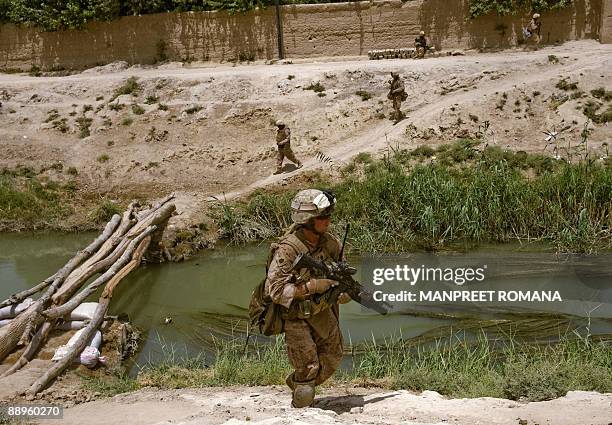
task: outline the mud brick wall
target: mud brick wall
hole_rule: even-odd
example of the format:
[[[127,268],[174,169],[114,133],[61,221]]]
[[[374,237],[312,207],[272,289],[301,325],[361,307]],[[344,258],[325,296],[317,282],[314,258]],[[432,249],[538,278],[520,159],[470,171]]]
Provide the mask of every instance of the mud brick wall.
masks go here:
[[[227,62],[277,58],[277,38],[274,7],[245,13],[207,12],[174,13],[127,17],[110,22],[96,22],[88,24],[85,29],[46,33],[33,28],[6,25],[0,26],[0,69],[29,69],[33,64],[45,69],[54,67],[81,68],[122,60],[132,63],[153,63],[161,59]],[[514,46],[521,42],[522,27],[530,20],[529,13],[503,17],[492,15],[469,20],[467,0],[386,0],[332,4],[288,5],[281,7],[285,55],[289,58],[347,55],[364,55],[371,49],[411,47],[418,32],[423,29],[437,49],[499,49]],[[545,44],[581,39],[598,39],[602,42],[612,43],[612,0],[574,0],[571,7],[542,14],[542,37]]]

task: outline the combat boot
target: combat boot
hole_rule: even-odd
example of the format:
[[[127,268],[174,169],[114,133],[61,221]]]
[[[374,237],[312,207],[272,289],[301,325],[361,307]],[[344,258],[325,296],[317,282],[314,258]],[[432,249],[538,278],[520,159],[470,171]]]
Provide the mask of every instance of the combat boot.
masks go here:
[[[314,406],[315,388],[315,382],[316,381],[312,380],[307,382],[297,382],[293,381],[294,388],[293,390],[291,407],[298,408],[310,407]]]
[[[276,175],[281,174],[283,172],[282,169],[278,169],[272,174]]]

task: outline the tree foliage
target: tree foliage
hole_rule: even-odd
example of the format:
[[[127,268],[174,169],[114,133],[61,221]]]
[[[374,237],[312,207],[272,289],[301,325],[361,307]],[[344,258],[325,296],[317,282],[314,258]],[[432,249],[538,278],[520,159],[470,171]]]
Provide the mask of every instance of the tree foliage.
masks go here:
[[[505,15],[514,14],[521,12],[540,12],[559,9],[567,7],[571,5],[571,0],[469,0],[469,15],[471,19],[492,13],[496,13],[501,16]]]
[[[227,10],[232,12],[245,11],[270,4],[274,4],[274,0],[66,0],[0,0],[0,22],[6,23],[25,24],[37,26],[46,31],[52,31],[66,29],[80,29],[90,20],[107,21],[123,16],[141,15],[155,13],[218,10]]]

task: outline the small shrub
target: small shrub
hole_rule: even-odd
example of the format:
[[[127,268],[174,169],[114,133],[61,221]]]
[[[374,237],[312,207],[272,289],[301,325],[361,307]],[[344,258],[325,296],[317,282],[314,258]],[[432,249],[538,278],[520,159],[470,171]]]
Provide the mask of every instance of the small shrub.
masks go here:
[[[553,64],[559,63],[559,60],[557,56],[555,55],[548,55],[548,59],[549,63],[555,63]]]
[[[193,106],[188,108],[183,112],[186,112],[188,114],[193,114],[203,109],[203,107],[199,105],[195,105]]]
[[[159,101],[159,97],[154,95],[151,95],[146,97],[145,103],[151,105],[149,104],[154,104],[158,102]]]
[[[355,157],[354,162],[356,163],[370,164],[373,160],[371,153],[367,152],[361,152]]]
[[[575,82],[569,82],[565,79],[561,79],[555,86],[557,88],[564,91],[570,91],[577,90],[577,83]]]
[[[137,104],[133,104],[132,107],[132,112],[137,115],[141,115],[145,112],[144,108]]]
[[[433,156],[436,152],[433,148],[427,145],[420,145],[411,152],[410,153],[411,156],[421,158],[428,158]]]
[[[133,123],[133,119],[130,117],[126,117],[121,121],[121,125],[126,126],[128,126],[132,124]]]
[[[106,162],[110,159],[108,155],[107,154],[103,154],[99,156],[98,156],[96,160],[101,163],[105,163]]]
[[[552,94],[554,95],[551,95],[550,109],[555,110],[569,99],[569,96],[561,94]]]
[[[478,116],[474,115],[470,113],[469,116],[468,114],[470,120],[475,123],[479,121],[479,120]]]
[[[158,103],[158,110],[162,111],[166,111],[168,110],[168,106],[165,104],[160,103],[159,105]]]
[[[535,97],[539,96],[541,93],[538,91],[533,91],[532,95]]]
[[[48,115],[44,122],[46,123],[51,122],[57,120],[60,116],[57,110],[55,109],[53,109],[48,112]]]
[[[591,95],[596,98],[601,99],[608,101],[612,100],[612,91],[606,91],[602,86],[598,88],[590,91]]]
[[[90,136],[90,126],[93,120],[90,118],[83,116],[80,117],[76,119],[77,127],[79,130],[79,136],[80,138],[84,138]]]
[[[72,166],[67,169],[67,174],[75,176],[78,175],[78,171],[77,171],[76,167]]]
[[[362,101],[366,101],[370,99],[372,97],[370,93],[366,91],[360,90],[355,93],[356,95],[361,97]]]
[[[288,75],[287,79],[290,80],[291,80],[295,79],[295,75]]]
[[[104,96],[97,96],[95,100],[98,101],[104,100]]]
[[[579,90],[577,90],[569,97],[572,99],[577,99],[581,98],[584,94],[584,92]]]
[[[137,77],[132,76],[126,80],[124,84],[115,90],[111,101],[117,98],[118,96],[123,95],[131,94],[135,96],[138,92],[140,90],[140,86],[137,81]]]
[[[67,118],[62,118],[60,119],[54,120],[52,123],[53,128],[58,130],[62,132],[62,133],[66,133],[69,129],[67,122]]]
[[[42,72],[39,66],[35,65],[32,65],[30,69],[29,74],[31,76],[39,77],[42,76]]]
[[[324,92],[318,92],[317,95],[319,97],[325,97],[326,95],[326,93]]]
[[[123,109],[125,105],[120,103],[109,103],[108,108],[113,111],[119,111]]]
[[[113,216],[113,215],[121,213],[119,206],[109,200],[104,199],[92,213],[90,213],[90,217],[97,223],[101,223],[109,221]]]
[[[312,90],[316,93],[321,93],[325,91],[325,87],[319,82],[315,82],[317,83],[312,83],[308,86],[303,89],[304,90]]]
[[[83,105],[83,113],[85,113],[89,111],[93,110],[93,106],[91,105]]]

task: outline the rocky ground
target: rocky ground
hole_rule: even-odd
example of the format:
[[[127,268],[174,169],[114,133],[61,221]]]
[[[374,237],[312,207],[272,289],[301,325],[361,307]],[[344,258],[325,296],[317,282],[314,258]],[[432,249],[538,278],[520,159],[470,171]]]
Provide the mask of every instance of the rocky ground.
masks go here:
[[[291,184],[293,179],[305,184],[313,170],[331,173],[360,151],[380,152],[390,148],[413,148],[421,144],[436,145],[465,137],[481,137],[486,144],[531,152],[543,152],[546,145],[544,130],[559,131],[558,150],[579,144],[587,118],[582,110],[589,100],[599,105],[598,114],[610,107],[610,100],[596,99],[589,91],[601,87],[612,89],[612,47],[589,39],[529,52],[518,50],[412,60],[325,60],[267,64],[257,63],[240,66],[173,63],[155,67],[131,66],[118,62],[65,77],[0,74],[0,121],[2,150],[0,168],[30,167],[44,180],[73,183],[79,192],[75,199],[108,198],[123,203],[132,198],[149,199],[176,191],[179,214],[173,221],[178,228],[203,222],[211,199],[230,199],[261,187]],[[271,176],[275,166],[274,120],[284,119],[292,130],[294,151],[307,165],[297,172],[288,164],[283,175]],[[404,79],[409,96],[402,109],[408,117],[395,126],[388,118],[392,106],[386,98],[389,70],[398,70]],[[612,132],[607,124],[589,124],[588,144],[595,156],[607,155],[602,143],[611,139]],[[130,76],[138,79],[131,88],[125,84]],[[322,91],[306,90],[318,85]],[[555,156],[552,145],[546,151]]]

